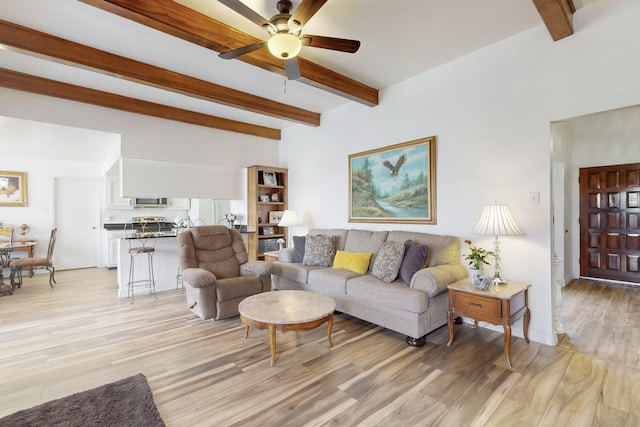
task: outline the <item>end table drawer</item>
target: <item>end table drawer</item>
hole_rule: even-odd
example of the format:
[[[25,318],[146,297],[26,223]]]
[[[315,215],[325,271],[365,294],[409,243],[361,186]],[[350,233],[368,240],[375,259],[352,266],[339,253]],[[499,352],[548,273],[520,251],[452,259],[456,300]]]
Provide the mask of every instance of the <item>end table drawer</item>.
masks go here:
[[[498,299],[485,297],[461,292],[456,292],[452,294],[453,302],[452,300],[455,313],[459,315],[472,317],[479,320],[490,321],[496,319],[500,319],[501,315],[501,301]]]

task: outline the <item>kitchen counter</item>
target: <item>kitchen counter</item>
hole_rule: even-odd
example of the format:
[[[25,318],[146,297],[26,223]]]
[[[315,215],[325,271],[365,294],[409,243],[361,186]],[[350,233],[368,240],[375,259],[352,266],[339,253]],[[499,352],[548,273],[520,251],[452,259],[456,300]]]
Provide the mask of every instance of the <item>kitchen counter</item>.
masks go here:
[[[178,266],[178,253],[177,240],[174,233],[173,235],[166,235],[157,239],[155,243],[155,251],[153,258],[154,273],[156,285],[156,292],[175,289],[177,284]],[[118,244],[118,262],[117,266],[118,292],[119,297],[123,298],[127,298],[127,284],[129,279],[130,257],[128,252],[130,245],[135,246],[138,239],[134,239],[120,238]],[[135,275],[134,280],[143,280],[148,278],[148,256],[143,254],[135,257]],[[136,295],[142,295],[147,291],[142,288],[136,288]]]

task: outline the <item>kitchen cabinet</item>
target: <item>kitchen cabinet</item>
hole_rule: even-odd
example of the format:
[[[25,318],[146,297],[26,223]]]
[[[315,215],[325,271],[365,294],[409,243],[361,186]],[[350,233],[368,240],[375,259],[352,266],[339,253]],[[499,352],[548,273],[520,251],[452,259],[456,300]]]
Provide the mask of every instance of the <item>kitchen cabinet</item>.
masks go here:
[[[107,238],[106,243],[107,243],[105,264],[107,268],[116,268],[118,264],[119,256],[119,241],[126,237],[124,230],[111,230],[107,232]]]
[[[106,201],[106,205],[107,209],[133,209],[133,199],[126,197],[120,197],[120,181],[119,177],[109,176],[107,178]]]
[[[189,209],[190,207],[190,199],[188,198],[170,198],[168,201],[168,208],[173,209]]]

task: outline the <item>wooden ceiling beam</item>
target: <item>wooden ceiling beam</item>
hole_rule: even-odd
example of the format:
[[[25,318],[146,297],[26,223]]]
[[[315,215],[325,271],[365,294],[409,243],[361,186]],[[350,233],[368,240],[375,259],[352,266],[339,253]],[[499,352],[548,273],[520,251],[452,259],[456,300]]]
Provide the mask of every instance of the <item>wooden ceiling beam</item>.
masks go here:
[[[208,16],[188,8],[172,0],[79,0],[86,3],[174,36],[213,50],[219,52],[235,49],[259,41],[259,39],[235,29]],[[301,75],[298,81],[363,104],[369,106],[379,105],[379,91],[376,89],[307,60],[299,56]],[[286,75],[283,61],[263,50],[242,56],[237,59],[282,75]]]
[[[574,34],[572,19],[575,8],[572,0],[532,0],[542,18],[553,40],[556,41]]]
[[[0,69],[0,86],[21,91],[60,98],[149,116],[239,133],[257,136],[275,140],[281,140],[281,131],[279,130],[186,110],[96,90],[1,68]]]
[[[144,84],[204,100],[260,114],[313,126],[320,126],[320,114],[284,104],[174,72],[103,51],[8,22],[0,20],[0,44],[25,53],[50,58],[69,65],[78,66]]]

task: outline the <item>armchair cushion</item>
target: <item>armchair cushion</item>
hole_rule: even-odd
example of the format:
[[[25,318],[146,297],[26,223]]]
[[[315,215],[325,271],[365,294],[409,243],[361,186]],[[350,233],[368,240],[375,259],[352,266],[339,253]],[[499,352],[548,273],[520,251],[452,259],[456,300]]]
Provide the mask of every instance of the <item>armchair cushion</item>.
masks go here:
[[[222,302],[252,295],[262,292],[262,282],[258,276],[246,276],[242,277],[239,277],[217,280],[216,297],[218,302]]]
[[[240,268],[242,272],[247,272],[252,273],[258,276],[271,274],[272,270],[272,264],[264,261],[250,261],[241,265]]]

